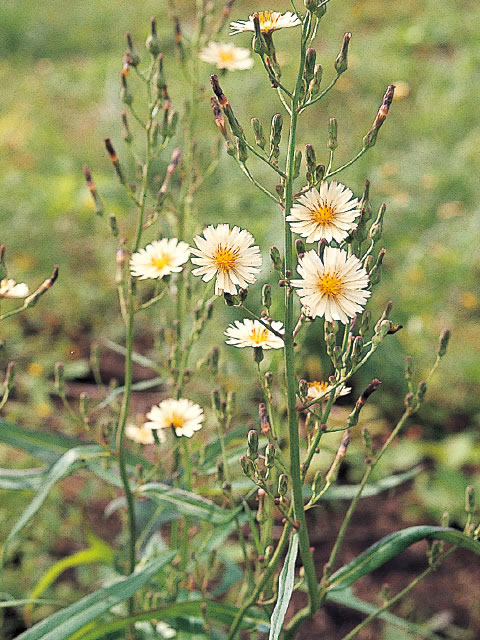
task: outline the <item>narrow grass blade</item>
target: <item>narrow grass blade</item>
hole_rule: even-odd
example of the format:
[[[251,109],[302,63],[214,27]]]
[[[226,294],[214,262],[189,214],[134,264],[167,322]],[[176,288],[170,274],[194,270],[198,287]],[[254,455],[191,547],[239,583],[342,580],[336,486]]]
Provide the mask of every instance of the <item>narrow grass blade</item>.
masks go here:
[[[291,537],[288,551],[279,578],[277,602],[271,617],[271,624],[269,636],[269,640],[278,640],[282,631],[284,620],[293,591],[295,575],[295,565],[298,552],[298,533],[293,533]]]

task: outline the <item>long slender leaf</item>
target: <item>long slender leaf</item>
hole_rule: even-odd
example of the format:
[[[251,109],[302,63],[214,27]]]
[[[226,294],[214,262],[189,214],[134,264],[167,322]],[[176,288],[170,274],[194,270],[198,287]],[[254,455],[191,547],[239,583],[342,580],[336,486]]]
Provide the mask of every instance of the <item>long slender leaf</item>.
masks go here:
[[[269,636],[269,640],[278,640],[283,627],[284,620],[293,591],[295,574],[295,565],[298,552],[298,533],[293,533],[290,539],[289,548],[279,578],[278,595],[275,607],[271,617],[271,623]]]
[[[396,532],[381,539],[352,561],[333,574],[330,579],[331,585],[329,591],[344,589],[350,586],[361,577],[370,573],[401,553],[411,545],[424,539],[431,540],[443,540],[455,545],[465,548],[480,556],[480,542],[476,541],[455,529],[424,525],[411,527]]]
[[[112,607],[134,595],[142,587],[167,564],[174,558],[176,552],[170,552],[148,564],[136,573],[110,586],[99,590],[83,598],[77,602],[59,611],[45,619],[17,637],[17,640],[66,640],[79,630],[92,622],[96,621]]]
[[[374,483],[366,485],[362,493],[362,498],[374,496],[397,487],[416,477],[424,468],[422,464],[410,470],[383,478]],[[334,485],[326,492],[322,500],[351,500],[358,494],[359,485]]]
[[[2,469],[0,471],[0,489],[17,490],[37,490],[41,485],[48,470],[47,468],[37,468],[16,470],[16,469]]]
[[[142,486],[138,489],[138,494],[147,496],[159,502],[164,502],[172,505],[183,515],[190,516],[214,525],[224,525],[229,523],[242,511],[243,507],[241,506],[234,509],[227,510],[220,507],[214,503],[202,497],[192,493],[160,483],[149,483]]]
[[[330,592],[327,597],[327,601],[344,606],[364,614],[369,615],[377,611],[378,607],[370,603],[364,601],[355,596],[349,587],[343,590]],[[407,631],[409,634],[430,640],[441,640],[440,636],[422,626],[403,619],[387,611],[378,615],[378,618],[394,627]]]
[[[133,383],[131,387],[132,391],[143,391],[154,388],[164,383],[164,377],[156,377],[151,379],[137,382]],[[108,406],[114,398],[120,395],[124,392],[125,388],[124,386],[119,386],[114,389],[108,396],[95,407],[95,410],[102,409]]]
[[[74,470],[80,461],[93,458],[97,458],[105,454],[104,449],[98,445],[86,445],[71,449],[62,455],[62,457],[53,465],[40,489],[28,505],[10,532],[5,543],[1,561],[4,562],[10,544],[36,513],[43,503],[54,484]]]
[[[99,638],[103,638],[109,633],[121,630],[136,622],[151,620],[173,620],[180,617],[189,616],[196,616],[203,618],[203,601],[198,600],[174,604],[166,607],[145,612],[132,616],[97,625],[92,629],[86,630],[84,634],[76,634],[74,640],[95,640]],[[231,624],[238,611],[236,607],[218,602],[206,601],[206,616],[209,621],[214,620],[227,625]],[[262,633],[268,632],[270,627],[269,623],[258,610],[252,609],[243,617],[241,628]],[[20,636],[17,640],[33,640],[29,638],[25,639]]]
[[[59,434],[28,430],[16,424],[0,420],[0,442],[24,450],[40,460],[50,464],[56,462],[60,456],[70,449],[79,446],[86,444],[78,439],[69,437]]]

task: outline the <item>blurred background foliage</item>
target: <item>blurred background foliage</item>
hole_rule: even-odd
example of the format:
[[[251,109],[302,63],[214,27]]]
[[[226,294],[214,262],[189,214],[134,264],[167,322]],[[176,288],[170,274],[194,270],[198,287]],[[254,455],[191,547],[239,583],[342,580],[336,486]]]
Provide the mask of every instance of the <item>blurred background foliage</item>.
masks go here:
[[[480,129],[476,90],[480,82],[480,6],[470,0],[404,0],[390,4],[377,0],[333,0],[316,38],[317,59],[324,67],[325,83],[333,76],[333,64],[345,31],[352,31],[348,70],[325,100],[304,114],[298,144],[313,143],[320,161],[327,159],[327,119],[334,115],[339,121],[338,165],[356,153],[376,113],[387,83],[397,84],[396,98],[375,148],[339,177],[360,196],[365,178],[370,178],[373,204],[388,203],[383,239],[387,252],[382,279],[369,305],[377,316],[390,298],[394,301],[393,319],[405,327],[383,346],[353,383],[357,392],[374,376],[384,382],[368,415],[378,433],[387,431],[402,405],[404,356],[411,353],[420,380],[433,362],[438,334],[445,325],[452,329],[450,349],[429,389],[428,402],[393,453],[387,470],[404,469],[426,458],[433,464],[434,474],[417,479],[417,508],[435,518],[446,507],[461,518],[463,488],[480,468],[479,420],[480,344],[480,209]],[[39,429],[51,422],[63,429],[50,395],[54,361],[66,360],[72,378],[88,375],[88,349],[92,339],[122,340],[114,283],[116,245],[104,221],[95,215],[83,179],[82,164],[89,163],[108,212],[115,212],[121,222],[129,213],[129,203],[113,176],[102,138],[112,136],[121,158],[127,158],[120,134],[119,78],[125,31],[130,30],[140,52],[151,14],[158,18],[170,91],[175,107],[181,111],[188,93],[173,48],[173,31],[167,2],[120,0],[46,0],[36,3],[3,0],[0,7],[0,149],[2,242],[6,244],[9,276],[34,286],[50,274],[53,263],[60,265],[60,279],[35,309],[1,326],[6,343],[2,364],[14,359],[18,364],[18,401],[7,405],[5,416]],[[253,233],[266,258],[268,247],[281,238],[281,213],[249,183],[222,149],[219,167],[197,194],[194,232],[200,232],[205,223],[239,223]],[[253,70],[224,75],[221,83],[246,131],[251,117],[258,116],[267,127],[272,115],[281,109],[257,59]],[[209,64],[200,63],[205,88],[199,99],[198,146],[206,157],[215,146],[217,135],[210,112]],[[311,378],[330,375],[321,360],[322,323],[312,324],[299,374]],[[249,358],[231,349],[230,381],[244,398],[253,366]],[[274,36],[287,85],[297,65],[289,54],[299,33],[291,28]],[[245,18],[254,10],[269,8],[284,11],[292,7],[286,0],[263,7],[250,0],[236,0],[231,19]],[[175,2],[185,34],[191,30],[190,1]],[[153,314],[143,321],[138,350],[149,351]],[[214,326],[224,327],[235,315],[219,309]],[[55,517],[42,515],[40,527],[62,522],[57,509]],[[251,167],[263,181],[272,178],[252,160]],[[10,496],[1,508],[8,524],[7,512],[18,496]],[[239,34],[234,42],[249,47],[250,35]],[[78,515],[66,505],[70,529]],[[220,332],[209,335],[210,345],[222,342]],[[169,157],[166,153],[159,167],[162,175]],[[3,467],[9,455],[5,450],[0,455]]]

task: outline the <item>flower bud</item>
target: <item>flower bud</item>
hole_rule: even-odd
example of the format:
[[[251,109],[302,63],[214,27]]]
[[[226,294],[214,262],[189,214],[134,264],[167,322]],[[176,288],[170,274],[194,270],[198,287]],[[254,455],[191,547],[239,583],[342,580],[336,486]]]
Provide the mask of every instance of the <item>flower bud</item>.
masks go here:
[[[288,488],[288,477],[286,474],[282,474],[279,476],[278,485],[278,494],[282,497],[283,497],[287,494]]]
[[[254,462],[246,456],[240,456],[240,462],[242,469],[243,473],[250,479],[255,480],[256,474],[256,470]]]
[[[130,145],[133,140],[133,137],[129,128],[127,117],[127,115],[125,111],[123,111],[121,115],[122,123],[122,137],[126,144]]]
[[[325,165],[321,164],[318,164],[315,169],[314,176],[314,181],[316,184],[322,181],[325,174]]]
[[[314,77],[310,85],[310,94],[312,100],[319,94],[320,90],[323,73],[323,67],[318,63],[315,67]]]
[[[252,48],[254,52],[260,55],[266,55],[268,52],[266,44],[263,35],[261,31],[260,21],[258,13],[254,13],[252,17],[254,26],[254,37],[252,41]]]
[[[254,347],[254,351],[253,358],[254,356],[254,361],[256,364],[260,364],[263,360],[264,359],[264,355],[262,347]]]
[[[363,339],[361,336],[357,336],[353,341],[352,351],[350,355],[351,363],[355,366],[361,360],[363,351]]]
[[[268,468],[272,468],[274,464],[275,456],[275,446],[271,443],[270,443],[266,446],[265,451],[265,466]]]
[[[258,118],[252,118],[251,121],[256,143],[260,148],[265,149],[266,144],[266,140],[264,134],[263,128]]]
[[[333,348],[332,353],[332,359],[335,369],[340,369],[342,365],[342,348],[338,345]]]
[[[247,161],[248,157],[248,150],[245,141],[241,138],[236,138],[236,154],[238,161],[242,164],[243,164]]]
[[[265,403],[259,403],[258,409],[259,413],[259,417],[262,435],[268,435],[270,431],[270,427],[267,409]]]
[[[218,389],[213,389],[211,393],[211,398],[212,408],[215,412],[217,415],[221,414],[222,409],[221,405],[221,401],[220,392]]]
[[[467,485],[465,492],[465,510],[467,514],[473,514],[475,511],[475,490],[473,485]]]
[[[328,137],[327,147],[334,151],[337,147],[337,133],[338,129],[337,122],[336,118],[330,118],[329,120]]]
[[[272,119],[270,138],[270,156],[275,159],[277,159],[279,155],[280,151],[279,146],[280,144],[283,125],[283,118],[281,114],[275,114]]]
[[[420,382],[417,388],[416,399],[417,397],[418,403],[422,403],[424,399],[426,394],[427,389],[427,385],[425,381],[421,381],[423,382]]]
[[[134,67],[137,67],[140,62],[140,57],[134,47],[132,38],[130,32],[126,32],[126,36],[128,47],[128,64]]]
[[[259,435],[256,430],[249,430],[247,438],[247,456],[252,460],[256,460],[258,456],[258,451]]]
[[[147,38],[145,45],[150,54],[154,57],[158,56],[160,52],[160,42],[157,34],[156,25],[156,19],[152,16],[151,21],[151,32]]]
[[[305,379],[301,379],[298,384],[298,389],[300,398],[304,399],[307,396],[308,392],[308,384],[306,380]]]
[[[282,271],[283,267],[283,265],[279,249],[275,246],[270,247],[270,257],[273,264],[274,269],[278,271]]]
[[[302,152],[300,150],[296,150],[295,152],[294,161],[294,165],[292,174],[292,178],[295,179],[299,176],[300,172],[302,156]]]
[[[393,100],[395,85],[389,85],[383,99],[382,105],[380,107],[376,117],[372,126],[363,139],[363,149],[369,149],[375,145],[379,129],[380,129],[388,114],[390,106]]]
[[[235,410],[236,400],[236,392],[234,391],[230,391],[227,393],[226,410],[226,414],[231,417],[233,414]]]
[[[313,178],[316,167],[316,156],[314,148],[310,143],[305,146],[305,159],[307,170],[307,180],[309,175]]]
[[[55,385],[56,392],[60,395],[64,395],[64,362],[56,362],[54,367]]]
[[[406,409],[410,410],[414,410],[417,406],[417,402],[414,394],[410,392],[405,395],[404,400],[404,405]]]
[[[441,333],[437,350],[438,357],[440,357],[440,358],[444,356],[447,350],[448,345],[450,338],[450,330],[446,327]]]
[[[308,48],[306,52],[305,62],[304,79],[307,90],[313,78],[315,73],[316,51],[312,48]]]
[[[248,287],[244,287],[246,288],[240,288],[238,294],[239,301],[243,303],[247,298],[248,294]]]
[[[347,61],[349,43],[352,35],[351,33],[345,33],[341,49],[339,54],[336,59],[334,67],[338,75],[342,74],[347,70],[348,66],[348,59]]]
[[[369,310],[365,310],[361,316],[361,319],[358,330],[361,337],[365,337],[365,336],[369,331],[371,319],[371,311]]]
[[[262,304],[267,310],[270,309],[272,303],[271,292],[271,287],[269,284],[265,284],[262,289]]]
[[[223,294],[226,305],[231,307],[232,306],[237,306],[239,303],[239,299],[237,295],[233,295],[226,292]]]
[[[383,203],[380,208],[375,221],[372,225],[369,231],[369,238],[375,242],[379,239],[382,233],[383,227],[383,222],[384,216],[386,209],[386,205],[387,204]]]
[[[208,360],[208,364],[209,370],[210,371],[212,375],[216,375],[218,372],[219,355],[220,353],[219,348],[215,345],[210,353]]]
[[[314,479],[312,485],[312,490],[313,496],[314,496],[318,495],[321,491],[324,485],[325,481],[323,473],[321,471],[317,471],[315,474]]]
[[[328,333],[325,340],[326,342],[327,353],[331,356],[336,345],[336,337],[334,333]]]

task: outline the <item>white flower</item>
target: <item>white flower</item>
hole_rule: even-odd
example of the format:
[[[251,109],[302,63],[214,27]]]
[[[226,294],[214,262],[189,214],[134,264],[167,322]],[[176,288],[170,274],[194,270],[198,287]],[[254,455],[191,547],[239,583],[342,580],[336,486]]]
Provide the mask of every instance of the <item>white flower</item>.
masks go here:
[[[328,394],[331,390],[331,386],[328,382],[324,381],[313,381],[308,383],[307,399],[313,400],[321,397],[322,395],[324,400],[327,400]],[[347,395],[351,392],[351,388],[347,387],[342,388],[338,387],[335,394],[335,399],[341,396]]]
[[[25,298],[29,293],[29,288],[25,283],[21,283],[17,284],[13,279],[9,279],[5,278],[0,281],[0,298]]]
[[[164,238],[153,242],[132,255],[130,262],[130,268],[132,275],[141,279],[160,279],[174,272],[180,272],[184,263],[189,259],[190,253],[190,249],[187,243],[183,242],[179,242],[176,238]]]
[[[198,248],[190,250],[196,257],[191,259],[192,263],[201,266],[191,272],[195,275],[202,276],[203,281],[207,282],[216,276],[215,289],[215,294],[220,295],[225,292],[233,295],[237,293],[237,286],[243,288],[256,281],[255,275],[262,263],[262,259],[258,246],[250,246],[254,241],[253,236],[247,231],[235,226],[231,230],[228,224],[221,224],[216,227],[211,225],[204,229],[203,236],[195,236],[194,240]]]
[[[225,332],[227,337],[226,344],[238,347],[262,347],[262,349],[279,349],[284,347],[284,340],[265,327],[257,320],[246,319],[242,322],[236,321],[229,326]],[[284,331],[282,322],[275,321],[270,324],[274,330],[283,334]]]
[[[253,65],[253,60],[250,55],[250,50],[245,48],[237,47],[229,43],[223,43],[209,42],[207,46],[202,49],[200,53],[200,59],[205,62],[215,65],[219,69],[225,69],[229,71],[242,70],[250,69]]]
[[[301,24],[301,21],[297,15],[290,11],[288,11],[283,14],[273,11],[258,11],[261,32],[267,34],[279,29],[297,26]],[[249,16],[249,20],[241,20],[236,22],[232,22],[230,26],[232,30],[230,35],[234,35],[243,32],[255,32],[253,14]]]
[[[139,426],[132,424],[128,424],[125,429],[126,436],[132,440],[137,443],[146,445],[154,443],[154,438],[151,429],[147,429],[144,425]],[[161,441],[164,436],[163,432],[159,438]]]
[[[303,279],[290,281],[292,285],[298,288],[298,294],[308,314],[313,317],[319,316],[330,322],[336,320],[345,324],[348,320],[362,310],[371,292],[363,289],[369,285],[369,281],[367,273],[359,259],[355,256],[348,257],[347,252],[343,250],[326,246],[324,251],[323,262],[314,250],[308,251],[301,260],[297,269]]]
[[[177,634],[176,630],[171,627],[166,623],[162,621],[161,621],[156,624],[156,632],[160,634],[161,637],[165,639],[169,639],[175,637]]]
[[[169,398],[152,407],[150,411],[146,416],[150,421],[144,424],[144,428],[159,430],[163,429],[174,428],[177,436],[181,436],[192,437],[193,433],[201,429],[204,416],[202,408],[196,404],[187,399],[175,399]]]
[[[358,227],[354,221],[360,214],[359,200],[354,198],[351,190],[339,183],[333,181],[329,184],[323,181],[320,187],[320,191],[314,188],[298,198],[298,203],[294,204],[287,219],[291,224],[292,231],[306,238],[306,242],[316,242],[325,237],[328,243],[333,240],[340,242],[348,236],[348,232]]]

